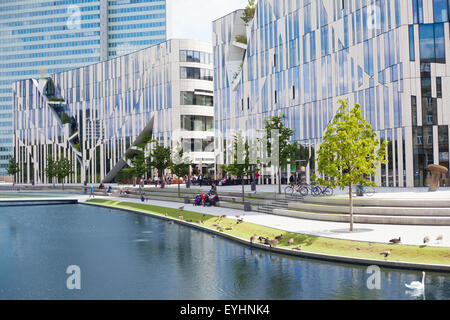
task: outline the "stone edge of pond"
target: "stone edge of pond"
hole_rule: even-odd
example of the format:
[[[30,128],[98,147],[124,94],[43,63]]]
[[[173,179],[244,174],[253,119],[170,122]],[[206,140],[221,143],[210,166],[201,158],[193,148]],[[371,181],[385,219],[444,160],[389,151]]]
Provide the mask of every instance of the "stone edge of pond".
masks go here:
[[[212,229],[193,223],[169,217],[162,216],[157,214],[147,212],[143,212],[131,209],[115,207],[103,204],[84,202],[78,202],[81,204],[115,209],[129,212],[137,214],[147,215],[164,220],[173,222],[207,232],[245,245],[251,247],[281,254],[303,258],[307,258],[332,262],[340,262],[367,266],[374,265],[393,268],[433,271],[438,272],[450,272],[450,265],[420,263],[380,260],[334,255],[319,253],[301,251],[297,251],[292,249],[275,247],[269,247],[266,245],[258,243],[251,243],[247,240],[239,237]]]

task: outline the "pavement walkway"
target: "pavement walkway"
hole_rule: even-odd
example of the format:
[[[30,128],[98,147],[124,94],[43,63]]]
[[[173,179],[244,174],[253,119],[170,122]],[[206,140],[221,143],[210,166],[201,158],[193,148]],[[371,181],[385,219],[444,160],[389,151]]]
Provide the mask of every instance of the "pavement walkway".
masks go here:
[[[248,212],[228,208],[195,206],[192,204],[185,204],[165,201],[149,200],[146,204],[171,208],[178,208],[184,205],[184,210],[208,214],[217,216],[222,215],[226,215],[230,218],[236,218],[236,216],[244,217],[244,221],[275,228],[291,232],[341,239],[375,242],[388,243],[390,239],[401,237],[402,244],[417,245],[422,245],[424,236],[430,236],[430,246],[437,246],[450,247],[450,226],[422,226],[400,225],[362,224],[354,224],[355,232],[349,233],[349,223],[318,221],[280,216],[255,212]],[[96,198],[102,198],[112,200],[141,203],[140,199],[106,197],[96,196]],[[435,240],[438,235],[443,235],[443,240],[438,243]]]

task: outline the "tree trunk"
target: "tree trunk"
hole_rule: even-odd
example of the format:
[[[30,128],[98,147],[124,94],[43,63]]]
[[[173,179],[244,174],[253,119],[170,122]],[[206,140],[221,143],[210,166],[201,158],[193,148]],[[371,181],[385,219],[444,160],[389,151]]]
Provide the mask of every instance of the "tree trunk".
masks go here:
[[[243,204],[245,202],[245,198],[244,185],[244,179],[243,176],[241,180],[242,182],[242,200]]]
[[[349,206],[350,224],[350,232],[353,232],[353,204],[352,189],[352,185],[350,182],[349,189]]]
[[[161,174],[160,179],[161,184],[161,188],[164,188],[165,186],[165,181],[163,177],[163,174]]]
[[[278,166],[277,174],[278,178],[278,193],[281,194],[281,168],[282,167]]]

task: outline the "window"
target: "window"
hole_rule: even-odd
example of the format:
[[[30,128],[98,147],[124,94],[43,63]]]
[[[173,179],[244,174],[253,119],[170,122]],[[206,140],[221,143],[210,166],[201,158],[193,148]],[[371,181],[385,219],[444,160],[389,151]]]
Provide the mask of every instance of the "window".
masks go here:
[[[434,21],[435,23],[444,22],[448,22],[448,9],[447,4],[448,6],[447,0],[434,0],[433,2],[434,16]]]
[[[199,68],[191,67],[180,67],[180,75],[181,79],[196,79],[200,80],[213,81],[213,71],[208,69]]]
[[[409,27],[409,45],[410,61],[415,61],[415,50],[414,33],[414,27],[415,26],[411,25]]]
[[[423,0],[412,0],[413,4],[413,10],[414,24],[423,23]]]
[[[192,62],[206,64],[210,64],[211,60],[211,54],[206,52],[195,51],[189,50],[180,50],[180,62]]]
[[[277,103],[277,91],[275,90],[274,94],[275,104]]]
[[[419,26],[420,52],[420,59],[422,63],[430,62],[441,63],[445,63],[445,53],[444,30],[444,24],[423,24]]]
[[[436,80],[436,84],[437,96],[438,98],[442,98],[442,79],[441,77],[437,77]]]
[[[413,126],[417,126],[417,100],[416,96],[411,96],[411,106],[412,120],[412,124]]]
[[[183,105],[196,105],[209,106],[213,106],[213,96],[211,96],[196,94],[193,92],[182,91],[181,93],[180,104]]]

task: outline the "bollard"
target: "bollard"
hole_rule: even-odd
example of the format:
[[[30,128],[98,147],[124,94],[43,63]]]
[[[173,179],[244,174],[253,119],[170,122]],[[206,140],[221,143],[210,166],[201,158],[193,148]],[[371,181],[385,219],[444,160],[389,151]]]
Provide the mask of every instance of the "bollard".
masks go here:
[[[247,211],[245,212],[251,211],[251,206],[250,202],[246,202],[248,201],[244,202],[244,211]]]
[[[189,204],[189,196],[185,196],[184,198],[184,202],[185,204]]]

